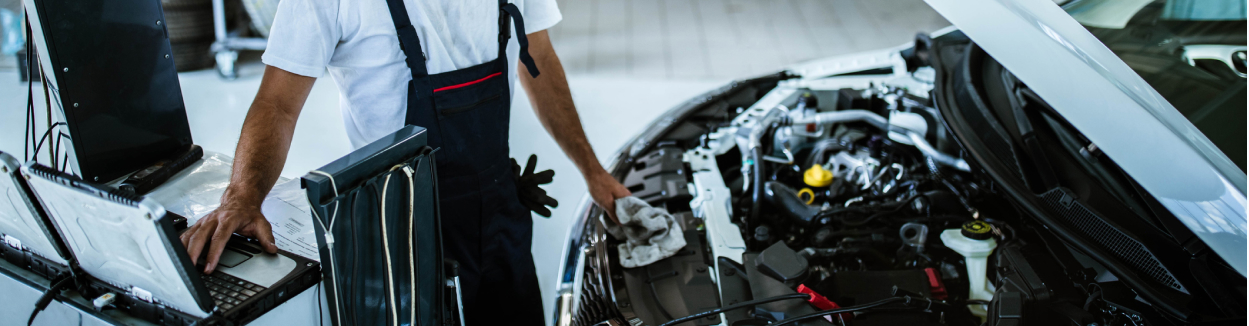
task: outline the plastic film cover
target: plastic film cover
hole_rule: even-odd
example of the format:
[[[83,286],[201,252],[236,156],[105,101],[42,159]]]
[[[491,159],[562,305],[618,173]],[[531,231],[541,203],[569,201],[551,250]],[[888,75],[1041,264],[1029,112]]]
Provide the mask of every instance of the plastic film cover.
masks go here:
[[[176,174],[167,181],[150,192],[146,197],[154,200],[162,205],[167,210],[188,218],[188,223],[193,223],[219,206],[221,197],[229,183],[233,158],[224,154],[206,151],[202,159]]]

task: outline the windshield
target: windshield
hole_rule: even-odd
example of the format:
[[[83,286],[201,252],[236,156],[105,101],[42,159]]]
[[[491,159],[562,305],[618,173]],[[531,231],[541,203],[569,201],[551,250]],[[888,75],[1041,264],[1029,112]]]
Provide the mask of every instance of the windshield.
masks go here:
[[[1244,172],[1246,168],[1246,10],[1246,0],[1077,0],[1062,5],[1063,9],[1083,25],[1167,100]]]

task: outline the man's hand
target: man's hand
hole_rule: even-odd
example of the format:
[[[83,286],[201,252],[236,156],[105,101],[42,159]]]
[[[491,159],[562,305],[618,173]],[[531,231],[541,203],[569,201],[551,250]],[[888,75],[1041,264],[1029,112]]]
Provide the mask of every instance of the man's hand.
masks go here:
[[[277,253],[270,223],[265,219],[258,206],[248,207],[240,207],[226,204],[220,207],[204,217],[182,234],[180,238],[186,248],[193,264],[198,264],[198,260],[205,247],[208,247],[206,266],[203,273],[210,273],[215,270],[221,255],[232,234],[237,233],[244,236],[259,240],[263,249],[269,253]]]
[[[619,218],[616,215],[614,201],[619,198],[630,196],[631,192],[608,173],[604,171],[588,177],[587,182],[588,188],[592,199],[598,206],[604,209],[613,222],[620,224]]]

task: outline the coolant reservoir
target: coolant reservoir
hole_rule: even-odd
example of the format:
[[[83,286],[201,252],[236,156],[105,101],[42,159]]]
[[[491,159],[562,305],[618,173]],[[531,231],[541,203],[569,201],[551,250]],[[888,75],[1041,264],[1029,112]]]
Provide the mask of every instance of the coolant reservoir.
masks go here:
[[[976,220],[964,223],[960,229],[947,229],[942,232],[940,237],[945,246],[958,253],[964,257],[970,285],[969,300],[981,300],[988,301],[992,300],[994,292],[992,285],[987,279],[987,259],[997,244],[991,233],[991,227],[988,223]],[[971,312],[983,320],[987,316],[986,305],[969,305]]]

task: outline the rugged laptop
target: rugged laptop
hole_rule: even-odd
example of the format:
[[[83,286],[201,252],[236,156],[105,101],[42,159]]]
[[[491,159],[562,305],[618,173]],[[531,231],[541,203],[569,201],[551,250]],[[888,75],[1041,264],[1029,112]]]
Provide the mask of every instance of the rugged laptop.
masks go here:
[[[231,240],[221,258],[218,268],[210,275],[203,274],[191,261],[175,230],[175,220],[182,218],[167,211],[155,201],[84,181],[34,163],[27,163],[21,171],[72,255],[87,279],[86,297],[95,297],[110,293],[118,294],[113,306],[135,317],[161,325],[188,325],[202,321],[217,321],[242,324],[254,319],[318,282],[320,267],[317,262],[283,251],[276,254],[263,253],[259,246],[239,237]]]
[[[68,270],[70,255],[42,209],[32,195],[27,184],[20,174],[21,164],[15,157],[0,151],[0,239],[3,243],[0,247],[0,257],[18,266],[32,271],[46,278],[51,279]]]
[[[329,304],[330,319],[334,325],[460,325],[459,287],[454,264],[442,258],[434,149],[427,145],[427,129],[414,126],[407,126],[392,134],[386,136],[304,176],[302,182],[310,202],[325,273],[326,297]]]
[[[190,150],[193,141],[169,39],[161,0],[26,0],[26,8],[32,19],[30,26],[34,33],[31,42],[37,47],[54,99],[60,108],[53,107],[54,120],[66,122],[64,126],[55,127],[68,134],[73,151],[68,152],[68,164],[75,174],[88,181],[106,183],[152,167],[162,161],[191,163],[176,158]],[[146,180],[133,182],[139,189],[170,173],[154,173]]]

